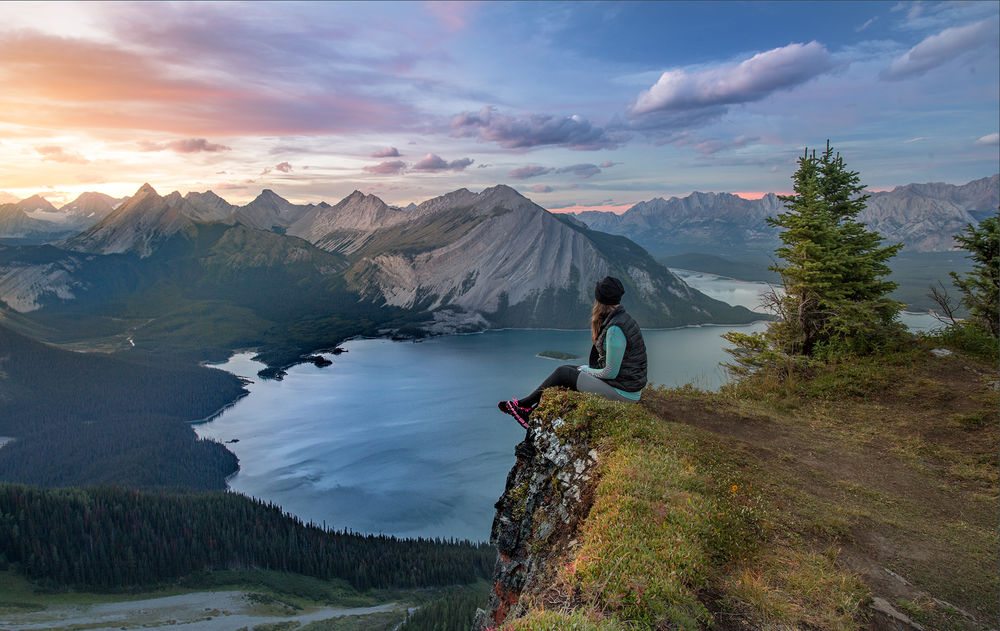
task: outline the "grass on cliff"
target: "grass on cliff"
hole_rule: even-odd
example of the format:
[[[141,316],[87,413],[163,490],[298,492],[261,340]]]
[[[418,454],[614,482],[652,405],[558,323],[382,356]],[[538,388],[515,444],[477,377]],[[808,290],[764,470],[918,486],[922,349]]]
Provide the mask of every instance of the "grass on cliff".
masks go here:
[[[617,629],[621,623],[647,628],[676,627],[694,629],[708,624],[713,617],[703,595],[730,563],[755,555],[766,518],[760,498],[745,472],[730,465],[730,454],[700,436],[696,429],[677,424],[666,424],[642,407],[610,402],[600,398],[563,391],[548,391],[536,416],[543,425],[559,417],[565,421],[555,432],[562,436],[584,433],[602,456],[593,504],[579,537],[555,563],[554,594],[538,595],[538,608],[527,616],[506,626],[513,629]]]
[[[526,595],[532,603],[529,613],[503,627],[517,630],[572,629],[576,630],[741,628],[850,630],[868,628],[869,604],[876,596],[930,629],[969,631],[995,627],[997,532],[997,364],[958,353],[939,358],[929,352],[943,341],[923,339],[890,356],[824,365],[782,376],[761,374],[711,393],[691,388],[647,390],[640,406],[613,403],[591,396],[554,390],[546,393],[537,422],[567,421],[556,433],[585,432],[601,454],[591,513],[566,547],[552,552],[553,575],[544,593]]]

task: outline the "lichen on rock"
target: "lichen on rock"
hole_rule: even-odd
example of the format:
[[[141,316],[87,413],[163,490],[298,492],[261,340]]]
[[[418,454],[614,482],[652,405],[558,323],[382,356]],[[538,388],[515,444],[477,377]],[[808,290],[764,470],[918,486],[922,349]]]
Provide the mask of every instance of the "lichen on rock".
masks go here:
[[[515,447],[516,463],[508,475],[504,493],[496,504],[496,514],[492,528],[491,541],[499,550],[493,586],[487,611],[479,610],[474,628],[484,631],[495,627],[512,615],[523,613],[526,607],[521,595],[537,591],[548,564],[544,560],[556,555],[565,548],[581,519],[586,516],[592,485],[593,471],[599,460],[598,452],[590,446],[585,433],[566,434],[558,431],[567,424],[561,417],[550,420],[541,417],[526,433],[525,440]]]

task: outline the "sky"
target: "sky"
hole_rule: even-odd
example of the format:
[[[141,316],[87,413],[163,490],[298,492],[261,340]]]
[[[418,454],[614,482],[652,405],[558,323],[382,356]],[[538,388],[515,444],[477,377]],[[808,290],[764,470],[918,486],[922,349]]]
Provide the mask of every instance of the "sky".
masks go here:
[[[639,201],[700,191],[733,192],[749,197],[788,191],[798,155],[829,140],[873,192],[913,182],[963,183],[1000,172],[1000,2],[946,2],[510,2],[0,3],[0,202],[40,193],[58,206],[89,190],[124,197],[147,181],[161,193],[212,190],[233,203],[245,203],[267,188],[294,202],[336,202],[357,189],[398,205],[419,202],[462,187],[475,191],[506,183],[549,210],[624,209]]]

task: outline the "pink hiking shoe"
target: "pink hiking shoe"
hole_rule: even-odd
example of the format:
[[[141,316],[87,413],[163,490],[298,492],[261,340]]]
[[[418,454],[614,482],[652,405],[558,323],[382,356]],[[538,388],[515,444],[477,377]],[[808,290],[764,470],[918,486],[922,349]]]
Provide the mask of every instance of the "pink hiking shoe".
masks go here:
[[[508,401],[502,401],[498,403],[499,410],[514,417],[523,428],[529,429],[529,416],[531,412],[531,408],[524,407],[520,405],[517,399],[513,399]]]

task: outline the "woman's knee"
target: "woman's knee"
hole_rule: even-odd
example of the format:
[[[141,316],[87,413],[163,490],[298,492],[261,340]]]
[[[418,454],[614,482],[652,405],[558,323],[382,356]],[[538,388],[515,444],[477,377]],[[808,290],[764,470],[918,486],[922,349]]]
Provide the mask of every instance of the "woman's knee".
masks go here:
[[[575,366],[564,365],[557,368],[553,373],[553,380],[557,383],[553,384],[556,385],[575,389],[577,379],[579,372]]]
[[[560,376],[564,378],[571,377],[575,377],[579,371],[578,367],[571,365],[562,365],[555,370]]]

